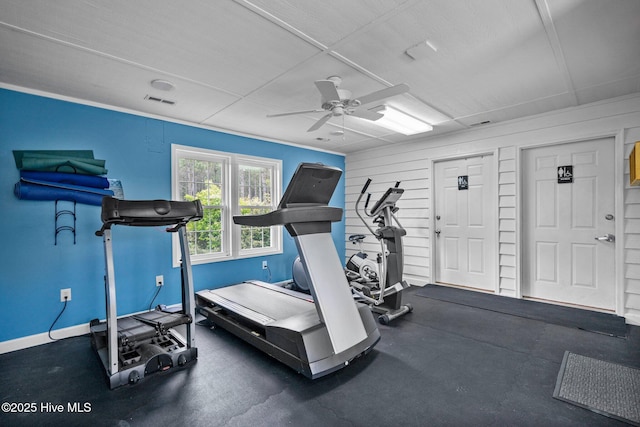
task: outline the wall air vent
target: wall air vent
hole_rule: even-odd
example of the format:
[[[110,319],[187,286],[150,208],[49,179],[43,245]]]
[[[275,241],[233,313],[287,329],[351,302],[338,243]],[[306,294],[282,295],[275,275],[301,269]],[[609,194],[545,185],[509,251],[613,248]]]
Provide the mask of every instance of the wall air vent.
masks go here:
[[[490,124],[491,122],[491,120],[486,120],[484,121],[483,121],[471,124],[468,126],[473,127],[483,125]]]
[[[144,99],[150,101],[157,102],[169,105],[175,105],[176,103],[176,101],[169,100],[156,97],[150,95],[146,95]]]

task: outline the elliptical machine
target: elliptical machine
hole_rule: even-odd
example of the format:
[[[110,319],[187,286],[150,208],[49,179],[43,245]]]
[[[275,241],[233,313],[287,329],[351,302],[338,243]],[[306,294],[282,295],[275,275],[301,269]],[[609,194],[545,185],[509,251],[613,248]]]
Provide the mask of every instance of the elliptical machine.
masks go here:
[[[361,302],[369,305],[372,311],[380,315],[377,320],[382,324],[387,325],[393,320],[412,311],[413,307],[409,304],[402,304],[402,292],[410,286],[403,278],[404,261],[402,239],[406,232],[394,214],[400,209],[395,205],[405,190],[399,187],[400,181],[393,187],[389,188],[371,210],[366,212],[372,195],[368,194],[362,213],[369,217],[374,218],[373,222],[379,226],[375,231],[360,213],[360,203],[372,180],[368,179],[361,191],[355,205],[356,214],[371,233],[380,242],[381,250],[377,255],[376,263],[372,261],[362,249],[361,245],[366,236],[362,234],[353,235],[348,238],[352,243],[360,245],[360,251],[350,257],[346,264],[345,273],[355,298]],[[299,256],[294,261],[292,267],[292,285],[294,289],[302,292],[309,293],[309,288]],[[393,220],[397,225],[393,226]]]
[[[358,253],[350,257],[346,265],[346,274],[355,295],[364,302],[370,305],[371,310],[381,315],[377,318],[381,324],[388,324],[393,320],[412,311],[413,307],[409,304],[402,304],[402,292],[410,286],[403,278],[404,257],[402,242],[402,237],[406,235],[406,231],[399,222],[395,214],[400,209],[395,205],[405,191],[399,187],[400,182],[396,182],[395,186],[388,189],[373,207],[368,212],[367,210],[372,195],[368,193],[362,212],[368,217],[373,218],[373,222],[379,226],[375,231],[361,214],[360,203],[372,180],[368,179],[363,187],[355,205],[356,214],[371,233],[380,243],[381,249],[374,264],[361,249]],[[350,236],[349,240],[355,243],[361,244],[365,236],[360,234]]]

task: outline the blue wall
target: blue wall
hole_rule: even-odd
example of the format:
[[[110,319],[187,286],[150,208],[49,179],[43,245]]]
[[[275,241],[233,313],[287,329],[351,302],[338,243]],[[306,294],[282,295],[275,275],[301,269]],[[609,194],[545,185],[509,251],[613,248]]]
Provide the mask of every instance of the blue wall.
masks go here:
[[[46,332],[62,308],[59,296],[61,288],[72,288],[72,298],[52,334],[55,339],[55,329],[86,323],[95,318],[105,318],[104,273],[104,253],[102,240],[93,233],[101,227],[100,207],[77,204],[77,242],[74,246],[70,231],[58,234],[58,244],[54,245],[54,202],[19,200],[13,194],[13,187],[19,178],[11,150],[64,149],[91,149],[97,159],[105,159],[109,178],[121,179],[126,199],[171,199],[171,143],[279,159],[283,160],[283,182],[286,187],[299,162],[320,162],[344,169],[344,156],[337,155],[212,131],[83,105],[0,89],[0,205],[2,221],[0,225],[0,342]],[[156,290],[155,275],[164,274],[165,284],[154,304],[173,304],[180,301],[180,276],[178,268],[172,268],[170,235],[161,228],[113,227],[113,242],[118,311],[120,315],[147,309]],[[250,279],[268,279],[261,267],[261,260],[269,261],[272,282],[290,279],[291,264],[297,255],[294,241],[284,230],[284,254],[193,266],[195,290],[219,287]],[[333,225],[333,237],[342,259],[345,249],[343,221]],[[331,202],[333,206],[344,207],[344,175]]]

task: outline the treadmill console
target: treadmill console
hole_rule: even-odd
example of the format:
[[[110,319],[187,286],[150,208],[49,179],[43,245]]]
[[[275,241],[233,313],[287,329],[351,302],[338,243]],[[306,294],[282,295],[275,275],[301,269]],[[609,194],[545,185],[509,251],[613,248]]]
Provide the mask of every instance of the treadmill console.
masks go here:
[[[342,174],[341,170],[337,168],[316,163],[301,163],[294,174],[279,204],[278,208],[328,205]]]
[[[331,229],[331,222],[341,221],[343,212],[341,208],[327,206],[343,173],[340,169],[318,163],[301,163],[294,174],[276,210],[263,215],[239,215],[233,216],[234,223],[240,225],[261,227],[265,226],[284,225],[292,236],[325,232]]]
[[[123,200],[110,197],[104,197],[102,201],[102,208],[101,219],[103,223],[102,229],[95,233],[100,236],[105,229],[111,228],[112,225],[143,226],[184,225],[189,221],[202,219],[203,215],[203,209],[200,200],[188,201],[146,200]]]

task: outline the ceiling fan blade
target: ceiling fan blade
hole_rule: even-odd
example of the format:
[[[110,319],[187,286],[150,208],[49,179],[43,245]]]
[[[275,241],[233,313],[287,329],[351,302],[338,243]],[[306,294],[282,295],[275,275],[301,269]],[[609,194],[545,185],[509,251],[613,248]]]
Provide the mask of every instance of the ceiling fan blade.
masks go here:
[[[410,89],[408,85],[404,84],[401,84],[394,86],[377,91],[361,97],[357,98],[361,104],[366,104],[387,98],[408,92]]]
[[[318,129],[332,117],[333,115],[331,112],[320,119],[312,126],[307,130],[307,132],[311,132],[316,130]]]
[[[311,110],[299,111],[291,112],[275,114],[269,114],[265,117],[277,117],[294,115],[312,113],[320,112],[324,112],[326,110],[320,109],[313,109],[315,110]]]
[[[335,85],[334,81],[330,80],[319,80],[314,82],[316,86],[320,92],[324,101],[340,101],[340,96]]]
[[[358,109],[354,111],[349,115],[372,121],[375,121],[383,117],[384,115],[378,112],[367,110],[362,109]]]

